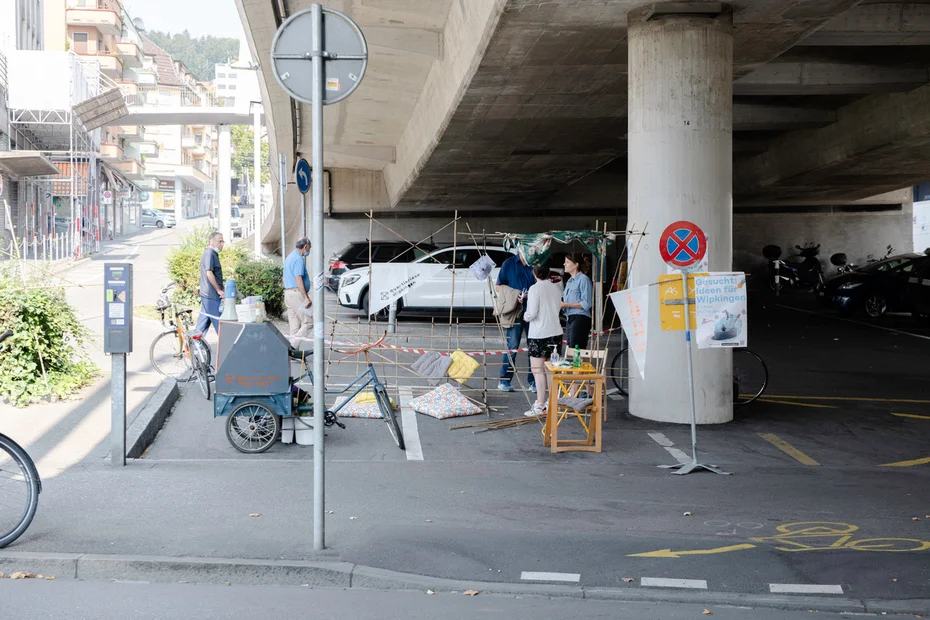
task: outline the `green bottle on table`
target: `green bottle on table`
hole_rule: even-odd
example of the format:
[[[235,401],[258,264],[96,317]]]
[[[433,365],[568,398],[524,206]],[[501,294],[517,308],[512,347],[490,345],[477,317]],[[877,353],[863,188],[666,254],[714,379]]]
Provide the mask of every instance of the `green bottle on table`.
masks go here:
[[[574,355],[572,364],[573,368],[581,368],[581,362],[580,347],[577,345],[575,345],[574,350]]]

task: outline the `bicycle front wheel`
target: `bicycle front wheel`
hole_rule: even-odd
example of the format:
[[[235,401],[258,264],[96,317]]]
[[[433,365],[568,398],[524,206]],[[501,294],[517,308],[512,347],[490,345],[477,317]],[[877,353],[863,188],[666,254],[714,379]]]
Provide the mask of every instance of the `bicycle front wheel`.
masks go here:
[[[620,394],[625,397],[628,396],[630,374],[629,373],[629,357],[628,350],[625,346],[615,356],[608,371],[611,379]]]
[[[211,395],[210,370],[208,359],[209,359],[208,346],[200,339],[191,341],[192,357],[192,362],[195,366],[194,373],[196,375],[198,384],[205,398],[210,401]]]
[[[184,349],[184,343],[183,339],[176,330],[170,330],[159,335],[152,343],[150,350],[150,361],[157,372],[165,376],[174,378],[181,383],[190,381],[193,377],[193,370],[190,358]]]
[[[405,450],[405,444],[401,429],[397,421],[393,407],[386,389],[382,384],[376,383],[373,389],[380,410],[389,429],[391,435],[397,445],[401,450]]]
[[[6,547],[22,535],[30,525],[36,513],[39,493],[41,489],[39,476],[33,461],[25,451],[11,439],[0,433],[0,548]]]
[[[735,406],[746,405],[758,399],[765,390],[769,378],[767,366],[761,357],[746,349],[733,350],[733,401]]]

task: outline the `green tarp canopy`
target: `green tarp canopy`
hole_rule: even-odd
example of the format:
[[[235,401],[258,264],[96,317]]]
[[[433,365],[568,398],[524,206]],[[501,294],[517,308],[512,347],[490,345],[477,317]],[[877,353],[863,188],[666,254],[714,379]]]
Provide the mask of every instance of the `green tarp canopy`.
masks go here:
[[[548,259],[553,241],[563,244],[570,244],[574,242],[579,242],[593,254],[600,256],[607,246],[615,241],[616,233],[588,230],[579,231],[554,231],[543,233],[522,235],[514,234],[505,234],[503,247],[508,250],[516,249],[528,266],[544,262]]]

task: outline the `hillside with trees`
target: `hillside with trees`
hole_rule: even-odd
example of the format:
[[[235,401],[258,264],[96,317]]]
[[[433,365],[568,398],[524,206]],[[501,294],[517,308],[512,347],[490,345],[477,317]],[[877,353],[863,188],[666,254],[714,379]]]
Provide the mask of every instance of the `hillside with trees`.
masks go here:
[[[196,78],[201,81],[212,81],[215,76],[215,65],[225,63],[238,57],[239,43],[236,38],[221,38],[208,35],[194,38],[187,30],[174,34],[153,30],[145,33],[147,37],[167,52],[173,59],[181,61]]]

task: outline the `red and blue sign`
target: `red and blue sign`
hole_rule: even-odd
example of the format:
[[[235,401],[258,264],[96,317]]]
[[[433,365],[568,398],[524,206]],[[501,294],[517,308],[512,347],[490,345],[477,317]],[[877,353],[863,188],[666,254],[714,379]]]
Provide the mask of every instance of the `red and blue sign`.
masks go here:
[[[701,261],[706,253],[706,237],[701,229],[693,223],[686,221],[678,221],[668,226],[660,236],[659,248],[662,259],[669,265],[675,268],[687,268]]]

